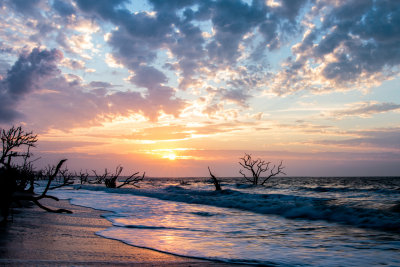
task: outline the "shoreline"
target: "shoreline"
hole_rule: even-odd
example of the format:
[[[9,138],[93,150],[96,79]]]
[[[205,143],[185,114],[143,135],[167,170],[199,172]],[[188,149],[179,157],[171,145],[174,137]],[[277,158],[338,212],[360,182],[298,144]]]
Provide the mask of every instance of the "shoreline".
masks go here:
[[[34,205],[30,207],[14,208],[8,224],[0,227],[0,266],[15,266],[72,266],[130,266],[134,265],[139,266],[222,266],[239,265],[179,256],[150,249],[132,246],[117,240],[109,239],[100,236],[95,233],[111,226],[111,222],[100,216],[105,212],[85,207],[70,204],[68,200],[56,201],[47,199],[40,201],[45,205],[54,208],[62,208],[71,210],[73,214],[60,214],[47,212]]]

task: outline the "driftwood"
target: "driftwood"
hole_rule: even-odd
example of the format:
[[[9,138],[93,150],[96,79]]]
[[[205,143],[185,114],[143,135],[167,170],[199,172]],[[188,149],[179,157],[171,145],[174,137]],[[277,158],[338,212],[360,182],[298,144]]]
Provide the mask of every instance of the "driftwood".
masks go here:
[[[79,173],[79,174],[75,172],[75,177],[78,177],[80,182],[80,184],[84,184],[88,182],[88,178],[89,174],[88,174],[86,170],[86,172],[82,172],[82,169]]]
[[[137,172],[126,178],[121,184],[117,186],[117,181],[119,177],[122,172],[123,168],[120,164],[116,168],[115,173],[110,173],[106,168],[104,173],[100,175],[94,170],[93,169],[93,174],[94,172],[96,178],[94,182],[90,183],[100,184],[104,182],[107,188],[120,188],[126,185],[131,185],[136,187],[140,187],[136,184],[142,181],[143,181],[145,176],[145,172],[144,171],[143,175],[139,175],[138,176],[139,172]]]
[[[7,168],[11,168],[11,160],[15,158],[20,157],[26,158],[31,155],[29,151],[30,147],[35,147],[38,140],[36,135],[31,132],[24,132],[21,126],[18,127],[12,126],[9,130],[1,129],[0,133],[0,137],[2,144],[2,150],[0,156],[0,164],[4,165]],[[27,146],[27,152],[16,151],[14,150],[22,146]]]
[[[50,189],[51,191],[51,184],[58,172],[63,163],[67,160],[65,159],[59,162],[57,166],[52,173],[48,177],[48,181],[46,186],[43,192],[39,196],[30,191],[26,190],[18,190],[14,191],[11,185],[7,190],[9,193],[9,203],[13,202],[20,203],[20,201],[31,201],[39,207],[44,210],[55,213],[72,213],[71,211],[64,209],[52,209],[43,205],[39,202],[41,199],[48,198],[58,201],[60,200],[58,198],[47,194]],[[4,179],[9,179],[9,177],[1,177]],[[4,208],[9,208],[8,206]],[[8,218],[3,218],[5,220]],[[2,215],[5,217],[7,216]]]
[[[117,188],[121,188],[121,187],[129,184],[139,188],[138,184],[137,186],[136,184],[141,181],[143,181],[145,176],[145,171],[142,176],[136,174],[139,174],[139,172],[137,172],[133,174],[125,179]]]
[[[222,189],[220,185],[220,183],[217,178],[213,175],[210,169],[210,167],[208,167],[209,173],[210,175],[216,190],[217,191],[221,191]]]
[[[65,158],[58,163],[53,173],[48,176],[48,182],[45,189],[40,196],[32,196],[32,199],[28,199],[28,200],[32,200],[36,205],[45,210],[49,212],[60,213],[71,213],[73,212],[65,209],[60,209],[54,210],[44,206],[38,202],[40,201],[38,200],[45,198],[50,198],[59,201],[59,199],[53,196],[51,196],[47,195],[48,190],[50,190],[50,186],[52,182],[55,178],[61,167],[66,160]],[[64,186],[67,185],[66,183]]]
[[[93,172],[95,176],[95,180],[93,181],[88,181],[89,184],[102,184],[106,179],[109,174],[108,170],[107,169],[106,167],[104,174],[100,175],[97,174],[96,170],[92,170],[92,172]]]
[[[21,127],[12,126],[9,130],[0,129],[0,137],[2,145],[0,155],[0,206],[3,219],[2,223],[6,223],[12,201],[18,203],[23,200],[31,201],[39,207],[49,212],[64,213],[71,213],[71,211],[64,209],[51,209],[38,202],[42,199],[47,198],[58,200],[55,196],[46,195],[51,188],[51,184],[57,175],[66,159],[60,161],[56,167],[49,168],[47,174],[48,182],[43,192],[39,195],[34,194],[34,182],[37,177],[32,164],[34,162],[27,160],[33,155],[29,152],[31,147],[35,147],[38,137],[31,132],[24,132]],[[24,163],[17,165],[12,161],[17,158],[22,158]],[[71,184],[70,178],[64,177],[64,182],[62,186]],[[27,185],[31,185],[29,189],[25,189]]]
[[[62,183],[51,187],[50,190],[56,189],[59,188],[70,185],[74,184],[74,180],[75,176],[73,173],[69,172],[70,171],[66,168],[62,170],[59,170],[60,175],[62,180]],[[46,176],[50,177],[51,173],[48,175]]]

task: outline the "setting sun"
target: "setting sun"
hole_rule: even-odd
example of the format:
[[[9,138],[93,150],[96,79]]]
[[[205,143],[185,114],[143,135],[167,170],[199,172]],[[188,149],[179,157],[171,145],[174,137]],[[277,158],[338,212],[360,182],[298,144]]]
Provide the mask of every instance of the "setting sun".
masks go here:
[[[176,159],[176,155],[172,153],[168,154],[162,157],[165,158],[166,158],[170,160],[175,160]]]

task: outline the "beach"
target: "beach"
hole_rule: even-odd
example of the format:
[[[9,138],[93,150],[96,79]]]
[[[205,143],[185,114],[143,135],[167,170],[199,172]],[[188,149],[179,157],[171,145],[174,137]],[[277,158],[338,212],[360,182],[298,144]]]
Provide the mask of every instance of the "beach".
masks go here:
[[[72,210],[74,214],[56,214],[46,212],[35,206],[14,209],[8,225],[0,228],[0,266],[226,266],[236,264],[272,266],[400,266],[398,225],[400,218],[395,208],[399,200],[399,190],[400,180],[396,178],[322,178],[279,178],[270,182],[271,187],[250,187],[238,183],[237,179],[224,179],[222,192],[213,191],[212,185],[197,178],[187,178],[184,185],[177,179],[162,178],[143,181],[140,188],[107,188],[102,185],[78,185],[59,188],[51,191],[51,195],[63,200],[58,202],[51,199],[41,201],[47,206]]]
[[[10,217],[11,221],[5,226],[0,226],[0,266],[133,266],[227,266],[227,264],[177,256],[128,245],[116,240],[106,239],[94,233],[111,226],[110,222],[100,216],[104,212],[88,208],[72,205],[66,200],[57,201],[51,200],[40,201],[51,207],[69,209],[74,214],[60,214],[46,212],[35,206],[19,208],[14,208],[13,213]]]

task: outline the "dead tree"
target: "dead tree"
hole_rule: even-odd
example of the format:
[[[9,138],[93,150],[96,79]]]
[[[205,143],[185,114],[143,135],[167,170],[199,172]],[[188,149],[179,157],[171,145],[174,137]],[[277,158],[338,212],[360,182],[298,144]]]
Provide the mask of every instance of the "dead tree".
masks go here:
[[[88,182],[88,178],[89,174],[88,174],[86,170],[86,172],[82,172],[82,169],[79,173],[79,174],[75,172],[75,177],[78,177],[81,185],[86,183]]]
[[[115,172],[114,174],[110,174],[110,177],[108,178],[105,177],[104,180],[106,187],[111,188],[116,188],[116,182],[123,169],[124,168],[120,165],[119,164],[116,168]]]
[[[209,173],[210,175],[216,190],[216,191],[220,191],[222,190],[220,184],[218,180],[212,173],[210,169],[210,167],[208,167]]]
[[[44,191],[41,195],[35,195],[33,189],[35,174],[32,164],[33,161],[27,160],[31,157],[30,148],[35,147],[37,140],[37,135],[35,135],[31,132],[24,132],[21,127],[12,126],[9,130],[0,129],[0,137],[2,145],[2,149],[0,155],[0,206],[3,219],[2,223],[6,223],[11,203],[23,200],[31,201],[41,208],[51,212],[66,212],[70,213],[70,211],[63,209],[54,210],[44,206],[39,201],[40,199],[47,198],[58,200],[57,198],[47,195],[47,192],[50,188],[51,183],[54,179],[65,160],[60,161],[57,167],[55,167],[53,172],[48,175],[48,183]],[[18,158],[22,158],[23,163],[18,164],[13,161]],[[30,183],[30,187],[27,191],[25,187]]]
[[[53,186],[50,188],[51,190],[66,186],[74,184],[74,180],[75,176],[73,173],[69,172],[68,168],[66,168],[62,170],[59,170],[60,177],[61,179],[61,183],[57,185]],[[48,175],[49,177],[49,174]]]
[[[53,181],[57,175],[61,167],[66,160],[67,159],[64,159],[59,162],[52,173],[49,173],[48,180],[47,184],[43,192],[38,196],[33,196],[35,195],[26,198],[26,200],[30,200],[34,202],[36,205],[45,210],[49,212],[60,213],[72,213],[71,211],[64,209],[57,209],[55,210],[47,207],[42,204],[38,201],[44,198],[50,198],[59,201],[59,199],[53,196],[47,195],[48,190],[51,190],[50,186]]]
[[[140,176],[138,171],[125,179],[121,184],[117,186],[117,181],[119,177],[122,172],[123,168],[120,164],[116,168],[115,173],[110,173],[106,168],[104,173],[101,175],[97,174],[97,173],[94,169],[93,172],[96,177],[95,181],[90,183],[100,184],[104,182],[107,188],[120,188],[126,185],[132,185],[136,187],[140,187],[136,184],[143,180],[145,176],[145,172]]]
[[[250,154],[245,154],[245,156],[240,159],[239,164],[246,170],[251,173],[251,176],[247,176],[241,168],[239,172],[244,178],[246,182],[250,182],[254,185],[264,185],[270,178],[275,176],[279,174],[285,174],[283,171],[284,167],[282,162],[282,160],[278,166],[275,165],[271,166],[271,162],[267,162],[263,160],[259,159],[253,160]],[[262,175],[267,172],[269,173],[265,176]]]
[[[47,184],[43,192],[39,195],[37,195],[31,192],[23,190],[24,191],[14,191],[11,195],[12,202],[13,201],[19,203],[19,201],[23,200],[27,201],[31,201],[39,207],[49,212],[58,213],[72,213],[71,211],[64,209],[52,209],[43,205],[38,201],[45,198],[49,198],[58,201],[60,200],[58,198],[47,194],[50,189],[51,191],[51,184],[54,180],[58,172],[62,165],[66,160],[67,159],[62,159],[49,175],[48,178]],[[8,219],[6,218],[8,217],[3,215],[5,220]],[[8,174],[7,177],[11,177]]]
[[[135,185],[141,181],[143,181],[145,176],[145,171],[142,176],[136,174],[139,174],[139,172],[137,172],[133,174],[125,179],[117,188],[120,188],[126,185],[132,185],[138,188],[140,187],[137,185]]]
[[[92,170],[92,172],[93,172],[95,176],[95,180],[93,181],[87,181],[91,184],[102,184],[106,180],[108,175],[110,174],[107,169],[106,167],[105,170],[104,174],[100,175],[97,174],[96,170]]]
[[[7,168],[11,168],[11,160],[18,157],[30,157],[30,148],[36,146],[37,139],[37,135],[35,135],[31,132],[24,132],[20,126],[18,127],[12,126],[9,130],[1,129],[0,137],[2,144],[2,151],[0,157],[0,164]],[[27,151],[17,151],[15,150],[21,147],[27,147]]]

